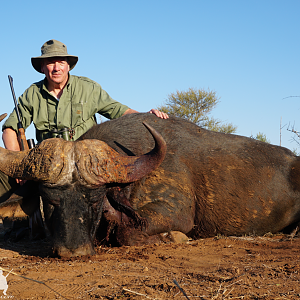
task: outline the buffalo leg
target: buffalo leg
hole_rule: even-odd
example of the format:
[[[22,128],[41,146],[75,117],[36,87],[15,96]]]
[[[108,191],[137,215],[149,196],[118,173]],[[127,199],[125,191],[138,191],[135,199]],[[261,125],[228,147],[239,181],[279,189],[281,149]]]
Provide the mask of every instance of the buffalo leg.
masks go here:
[[[156,201],[158,202],[149,203],[136,211],[139,215],[147,221],[147,226],[144,228],[137,228],[124,223],[119,224],[116,233],[116,238],[120,245],[139,245],[156,243],[162,241],[161,233],[173,231],[179,231],[186,234],[192,230],[193,226],[193,217],[194,215],[192,206],[178,208],[176,205],[171,205],[164,201]]]

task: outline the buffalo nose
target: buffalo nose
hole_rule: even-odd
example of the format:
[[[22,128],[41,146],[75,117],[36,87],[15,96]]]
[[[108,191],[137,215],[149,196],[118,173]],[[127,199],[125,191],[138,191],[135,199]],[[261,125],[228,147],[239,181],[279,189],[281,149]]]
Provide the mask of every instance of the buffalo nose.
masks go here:
[[[91,244],[87,244],[74,249],[68,249],[68,248],[64,246],[54,247],[54,254],[60,257],[74,257],[79,256],[94,255],[95,253],[95,251],[92,245]]]

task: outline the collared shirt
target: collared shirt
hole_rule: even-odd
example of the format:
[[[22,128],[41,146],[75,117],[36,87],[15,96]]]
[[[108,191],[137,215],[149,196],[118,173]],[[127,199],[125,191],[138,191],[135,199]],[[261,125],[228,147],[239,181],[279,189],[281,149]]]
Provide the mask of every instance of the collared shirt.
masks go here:
[[[24,130],[33,122],[36,129],[36,138],[38,142],[48,138],[52,137],[51,131],[54,129],[60,130],[64,128],[73,129],[74,133],[72,140],[76,140],[78,138],[89,129],[96,124],[95,114],[98,113],[109,119],[114,119],[122,116],[129,107],[122,104],[114,100],[103,90],[99,84],[85,77],[81,77],[69,75],[69,79],[59,100],[54,97],[48,90],[45,84],[46,78],[39,82],[32,84],[19,98],[19,109]],[[13,128],[17,133],[17,116],[14,110],[4,124],[2,130],[6,128]]]

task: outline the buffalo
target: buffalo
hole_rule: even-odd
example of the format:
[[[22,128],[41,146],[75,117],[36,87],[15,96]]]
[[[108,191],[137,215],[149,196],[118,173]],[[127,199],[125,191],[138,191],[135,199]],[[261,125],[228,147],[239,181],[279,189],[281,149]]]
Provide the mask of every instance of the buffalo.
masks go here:
[[[95,241],[112,245],[143,245],[162,241],[162,233],[179,231],[194,239],[214,236],[218,234],[227,235],[261,234],[292,231],[300,221],[300,159],[288,149],[237,135],[213,132],[202,128],[186,120],[174,117],[164,120],[149,114],[132,114],[94,126],[76,141],[72,142],[57,138],[46,140],[31,150],[20,152],[14,152],[0,148],[0,170],[11,177],[30,180],[24,186],[31,186],[21,195],[13,194],[11,198],[0,205],[0,217],[21,217],[25,213],[30,214],[39,205],[30,196],[33,190],[41,196],[46,224],[52,236],[54,251],[61,256],[76,256],[93,254]]]

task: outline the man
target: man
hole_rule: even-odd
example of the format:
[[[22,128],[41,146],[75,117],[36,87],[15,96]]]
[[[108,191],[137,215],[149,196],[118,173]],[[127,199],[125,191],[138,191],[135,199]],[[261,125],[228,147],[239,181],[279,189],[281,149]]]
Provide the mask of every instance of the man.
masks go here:
[[[19,98],[19,109],[22,120],[22,124],[25,129],[33,122],[36,129],[36,138],[39,143],[45,139],[53,137],[53,132],[67,129],[68,136],[68,140],[74,141],[94,125],[96,124],[96,119],[95,114],[98,113],[110,119],[118,118],[124,115],[138,112],[114,100],[103,90],[99,84],[85,77],[81,77],[70,75],[69,71],[73,69],[78,61],[78,57],[68,54],[66,45],[56,40],[48,40],[41,48],[41,56],[32,58],[31,61],[35,70],[45,75],[45,78],[39,82],[32,84]],[[18,121],[15,109],[4,124],[2,137],[5,147],[10,150],[20,151],[20,147],[17,139],[17,125]],[[7,176],[0,172],[0,203],[8,199],[12,193],[16,191],[23,182],[19,180],[15,180]],[[166,119],[168,115],[155,109],[151,109],[148,113],[152,113],[161,118]]]
[[[96,123],[95,113],[98,113],[110,119],[118,118],[125,114],[136,113],[138,112],[114,100],[103,90],[99,84],[87,78],[70,75],[68,72],[74,68],[78,60],[77,56],[69,55],[67,51],[67,47],[61,42],[54,40],[48,40],[41,48],[41,56],[32,58],[31,61],[35,70],[45,75],[45,79],[30,86],[19,99],[19,108],[22,118],[22,122],[25,129],[33,122],[36,129],[36,137],[38,142],[51,137],[53,130],[61,130],[67,127],[70,133],[69,140],[75,140],[79,137]],[[6,148],[12,150],[19,151],[20,149],[17,139],[17,116],[14,110],[3,126],[3,140]],[[168,115],[155,109],[151,109],[148,113],[152,113],[161,118],[166,119]]]

